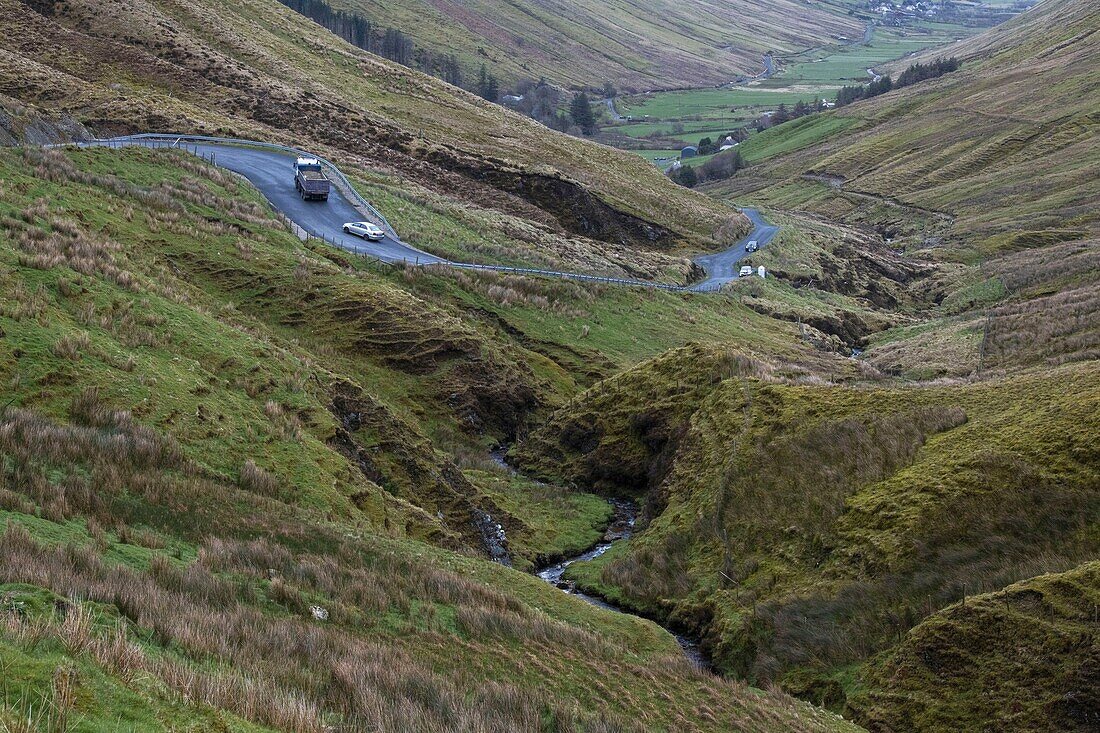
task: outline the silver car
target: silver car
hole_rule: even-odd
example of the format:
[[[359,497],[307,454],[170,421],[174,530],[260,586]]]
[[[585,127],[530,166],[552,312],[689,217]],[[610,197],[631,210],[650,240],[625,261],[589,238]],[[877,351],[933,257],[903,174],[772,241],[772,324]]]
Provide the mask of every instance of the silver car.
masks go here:
[[[369,240],[376,241],[383,239],[385,235],[384,231],[372,222],[348,222],[343,225],[343,233],[355,235]]]
[[[757,240],[752,240],[747,243],[746,247],[746,251],[750,253],[757,251],[759,247]]]

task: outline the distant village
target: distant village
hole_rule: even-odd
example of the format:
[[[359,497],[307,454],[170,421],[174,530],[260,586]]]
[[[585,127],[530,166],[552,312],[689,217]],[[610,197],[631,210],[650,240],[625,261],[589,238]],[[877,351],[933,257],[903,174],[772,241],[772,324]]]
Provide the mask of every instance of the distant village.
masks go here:
[[[878,2],[872,4],[871,10],[885,19],[895,18],[900,20],[902,18],[934,17],[939,14],[943,3],[932,2],[928,0],[921,0],[915,3]]]
[[[955,20],[964,18],[984,24],[1005,16],[1018,13],[1035,4],[1036,0],[1019,0],[1010,6],[990,5],[986,3],[956,0],[926,0],[895,2],[888,0],[869,0],[866,5],[866,9],[880,17],[884,25],[901,26],[906,20],[921,19]]]

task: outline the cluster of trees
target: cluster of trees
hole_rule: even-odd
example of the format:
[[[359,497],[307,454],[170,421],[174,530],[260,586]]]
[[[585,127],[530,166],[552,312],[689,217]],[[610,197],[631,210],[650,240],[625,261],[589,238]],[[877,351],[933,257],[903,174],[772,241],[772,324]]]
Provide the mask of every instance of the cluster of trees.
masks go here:
[[[691,189],[702,182],[724,180],[730,178],[738,172],[744,165],[744,161],[739,150],[735,148],[715,155],[711,160],[696,166],[683,165],[669,172],[669,177],[677,183]]]
[[[742,142],[747,138],[748,134],[743,128],[739,128],[719,136],[717,140],[708,136],[701,138],[697,145],[698,155],[703,156],[719,152],[721,145],[727,138],[736,143]]]
[[[707,136],[700,140],[697,146],[698,153],[700,156],[709,155],[717,152],[720,145],[713,141],[711,137]]]
[[[348,42],[362,49],[399,63],[438,77],[456,86],[463,86],[464,78],[463,71],[456,55],[436,53],[423,49],[417,49],[412,39],[397,28],[385,28],[374,24],[367,18],[357,13],[335,10],[323,0],[279,0],[283,5],[307,17]]]
[[[562,103],[562,93],[558,88],[553,86],[543,77],[537,82],[530,80],[523,80],[517,84],[516,94],[522,98],[512,106],[518,111],[553,129],[564,132],[568,131],[572,124],[572,119],[569,114],[561,111]]]
[[[323,0],[279,0],[283,5],[307,17],[355,46],[408,66],[412,66],[415,59],[415,50],[413,40],[397,29],[376,27],[369,19],[361,15],[334,9]],[[457,62],[452,56],[452,60],[457,67]]]
[[[874,97],[887,92],[892,89],[904,87],[919,82],[938,77],[957,70],[960,66],[960,62],[955,56],[948,59],[938,59],[927,64],[917,63],[910,66],[900,75],[895,84],[889,75],[883,76],[867,85],[844,86],[839,90],[836,101],[838,107],[846,105],[859,100]]]
[[[857,101],[874,97],[885,93],[894,88],[890,75],[884,75],[866,85],[843,86],[838,92],[835,105],[842,107]]]
[[[575,125],[580,128],[584,135],[590,135],[594,133],[596,129],[596,117],[593,111],[590,98],[584,91],[575,94],[572,99],[569,111],[570,117]]]
[[[819,99],[815,99],[812,103],[807,103],[800,100],[793,107],[789,107],[785,104],[780,104],[775,112],[758,118],[755,123],[757,133],[774,126],[811,114],[822,111],[826,109],[825,103]]]
[[[421,51],[419,55],[421,60],[420,66],[421,70],[456,86],[462,87],[464,83],[464,75],[456,56],[452,54],[436,54],[429,51]]]
[[[479,96],[491,102],[497,102],[500,95],[498,79],[493,74],[489,73],[485,64],[481,64],[475,91]]]
[[[568,112],[561,112],[563,99],[561,91],[548,83],[544,77],[537,82],[521,81],[517,86],[517,95],[522,98],[512,106],[519,111],[553,129],[574,134],[592,135],[598,130],[598,117],[588,93],[583,91],[575,93],[569,102]],[[605,93],[609,90],[610,84],[606,84]]]
[[[772,124],[777,125],[826,109],[821,99],[815,99],[813,103],[807,103],[799,100],[793,107],[789,108],[784,104],[780,104],[773,115],[771,115]]]
[[[357,47],[438,77],[451,84],[462,87],[467,79],[455,54],[444,54],[416,48],[412,39],[398,29],[376,26],[366,17],[357,13],[334,9],[324,0],[279,0],[283,5],[305,16]],[[523,97],[515,108],[547,126],[560,131],[580,130],[585,135],[592,135],[597,130],[597,118],[587,93],[583,92],[574,95],[567,113],[561,112],[561,93],[544,79],[522,82],[517,86],[517,96]],[[501,93],[499,81],[483,63],[469,89],[485,99],[497,103]],[[603,94],[610,99],[618,93],[611,82],[605,82]]]
[[[948,59],[938,59],[927,64],[917,63],[909,66],[899,77],[895,86],[904,87],[922,81],[938,77],[957,70],[961,63],[955,56]]]

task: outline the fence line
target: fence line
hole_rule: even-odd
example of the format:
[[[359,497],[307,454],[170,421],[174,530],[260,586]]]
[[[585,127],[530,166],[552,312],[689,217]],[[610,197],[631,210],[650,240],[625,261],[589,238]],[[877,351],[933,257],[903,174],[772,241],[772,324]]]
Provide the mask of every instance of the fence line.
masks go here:
[[[217,166],[215,151],[208,156],[200,152],[197,143],[206,143],[270,149],[302,156],[314,157],[331,171],[336,182],[344,194],[376,216],[385,232],[398,243],[402,241],[383,214],[355,189],[350,181],[334,163],[312,153],[281,144],[241,139],[188,134],[140,133],[132,135],[105,139],[95,139],[90,143],[114,148],[120,148],[135,145],[143,147],[182,149]],[[442,260],[438,262],[426,262],[425,266],[435,264],[462,269],[551,277],[581,281],[656,289],[674,292],[718,293],[726,283],[707,285],[686,286],[625,278],[531,268],[465,263]],[[280,216],[289,223],[293,232],[305,241],[318,239],[335,247],[392,267],[398,264],[361,250],[358,245],[349,245],[330,237],[310,234],[280,212]],[[403,257],[400,264],[407,265],[411,262]],[[419,256],[410,264],[420,265]],[[193,143],[189,148],[187,142]]]
[[[169,147],[180,148],[187,149],[186,142],[203,142],[208,143],[270,149],[302,156],[314,157],[333,174],[335,181],[354,204],[360,205],[368,210],[372,216],[376,217],[380,226],[395,240],[400,240],[396,232],[385,216],[358,192],[336,164],[316,154],[296,148],[279,144],[235,138],[228,138],[189,134],[141,133],[127,136],[105,139],[96,139],[92,142],[99,144],[107,143],[108,147],[123,147],[132,142],[142,145],[146,141],[151,142],[150,147],[157,147],[156,142],[169,143],[159,147]],[[198,147],[193,145],[189,152],[198,155]]]

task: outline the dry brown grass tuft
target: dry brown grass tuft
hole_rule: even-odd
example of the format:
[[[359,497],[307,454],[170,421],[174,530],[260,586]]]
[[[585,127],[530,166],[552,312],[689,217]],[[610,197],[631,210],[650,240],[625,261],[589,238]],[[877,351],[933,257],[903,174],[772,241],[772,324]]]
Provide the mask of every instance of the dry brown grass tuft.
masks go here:
[[[69,608],[64,618],[39,627],[20,619],[9,619],[5,634],[25,641],[34,636],[57,636],[72,655],[88,654],[110,672],[131,680],[139,671],[154,675],[184,699],[223,708],[258,723],[304,733],[323,730],[323,705],[339,713],[356,728],[376,730],[470,731],[536,729],[541,715],[555,708],[547,698],[497,683],[486,685],[470,699],[470,687],[462,680],[442,675],[397,649],[369,643],[335,627],[317,625],[305,619],[274,618],[242,603],[237,587],[210,574],[204,564],[253,568],[271,564],[309,584],[344,587],[340,566],[320,559],[297,560],[267,542],[240,543],[213,542],[203,548],[202,561],[181,571],[162,559],[154,562],[148,574],[105,564],[90,547],[40,547],[23,529],[10,527],[0,537],[0,582],[25,582],[48,588],[64,588],[77,596],[115,606],[129,622],[152,630],[156,638],[183,651],[192,659],[216,658],[233,666],[233,673],[207,673],[187,661],[166,657],[151,658],[129,639],[121,624],[101,635],[94,632],[88,611],[80,603]],[[484,633],[518,639],[583,645],[589,654],[600,649],[597,636],[540,617],[528,618],[521,611],[487,608],[463,612]],[[435,588],[443,595],[455,595],[458,584],[480,585],[454,576],[436,575],[421,585]],[[508,606],[508,601],[487,588],[464,595]]]
[[[253,460],[249,459],[242,464],[239,474],[238,485],[243,490],[269,497],[278,497],[280,493],[280,482],[276,477],[258,466]]]
[[[75,334],[67,334],[63,336],[55,343],[51,349],[52,353],[57,357],[77,361],[81,358],[81,354],[89,349],[90,345],[90,340],[89,335],[85,332],[79,332]]]

